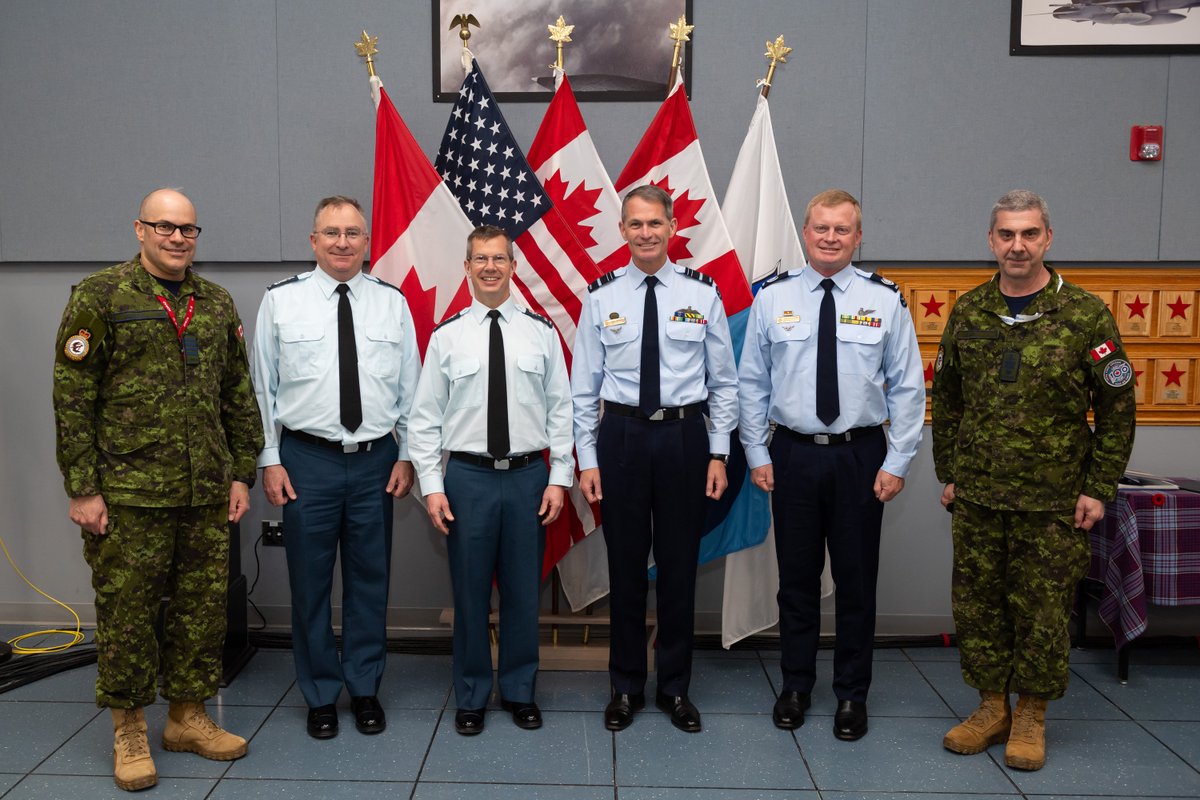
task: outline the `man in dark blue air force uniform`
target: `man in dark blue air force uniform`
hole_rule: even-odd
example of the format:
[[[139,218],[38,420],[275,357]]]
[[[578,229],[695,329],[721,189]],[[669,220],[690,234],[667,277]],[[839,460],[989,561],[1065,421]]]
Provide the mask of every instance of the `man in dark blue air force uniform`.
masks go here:
[[[648,557],[652,551],[657,568],[657,704],[681,731],[700,731],[700,714],[688,697],[691,670],[696,566],[705,513],[704,496],[718,500],[728,485],[725,470],[730,434],[737,420],[737,380],[729,329],[720,296],[711,278],[668,261],[668,243],[676,228],[671,195],[650,185],[635,188],[624,198],[620,229],[631,250],[631,265],[607,274],[589,287],[577,334],[572,375],[575,438],[584,498],[601,506],[611,585],[611,630],[610,673],[612,699],[604,711],[606,728],[619,731],[631,724],[634,712],[643,707],[647,670],[645,628]]]

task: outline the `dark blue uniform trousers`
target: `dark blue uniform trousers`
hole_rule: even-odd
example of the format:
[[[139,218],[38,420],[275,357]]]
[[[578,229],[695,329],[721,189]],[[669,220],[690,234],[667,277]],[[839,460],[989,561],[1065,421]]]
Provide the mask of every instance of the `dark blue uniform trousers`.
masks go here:
[[[399,450],[391,436],[380,440],[370,451],[347,454],[298,440],[284,433],[279,455],[298,498],[283,505],[284,539],[292,600],[292,635],[297,682],[310,708],[335,703],[344,684],[351,696],[377,695],[386,659],[386,618],[393,522],[393,499],[385,489]],[[331,594],[334,565],[340,549],[342,588],[342,653],[339,660],[331,620]]]
[[[799,441],[781,431],[776,433],[770,446],[775,481],[772,502],[780,580],[778,599],[780,614],[782,689],[810,693],[815,682],[815,663],[820,631],[820,576],[824,567],[824,550],[828,547],[836,590],[836,633],[833,689],[838,700],[865,702],[871,679],[880,535],[884,504],[874,497],[873,483],[886,455],[886,439],[881,428],[877,434],[843,444],[821,445]]]
[[[450,523],[447,547],[455,607],[453,631],[453,680],[458,708],[475,710],[486,707],[494,683],[488,629],[488,619],[494,574],[500,597],[498,673],[501,699],[517,703],[533,702],[539,660],[538,621],[540,585],[546,534],[537,514],[548,479],[548,470],[541,458],[518,470],[496,470],[452,459],[448,460],[444,484],[454,521]]]
[[[602,490],[601,514],[608,555],[611,618],[610,679],[616,693],[642,693],[647,677],[645,628],[648,556],[652,550],[657,569],[656,598],[658,629],[656,649],[658,690],[672,696],[688,694],[691,674],[697,561],[706,510],[705,484],[709,459],[708,437],[704,419],[699,415],[681,420],[655,422],[606,413],[601,420],[596,443]]]

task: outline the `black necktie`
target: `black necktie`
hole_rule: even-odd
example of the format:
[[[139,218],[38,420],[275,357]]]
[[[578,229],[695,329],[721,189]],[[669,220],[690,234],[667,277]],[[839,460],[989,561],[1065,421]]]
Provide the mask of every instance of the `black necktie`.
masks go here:
[[[646,294],[645,298],[641,342],[641,349],[639,407],[644,414],[651,415],[661,407],[660,390],[660,360],[658,336],[658,312],[655,289],[659,281],[655,276],[648,276],[644,282]]]
[[[831,278],[825,278],[821,282],[824,293],[819,312],[817,360],[816,406],[817,416],[826,425],[830,425],[840,416],[839,399],[836,331],[836,308],[832,291],[835,284]]]
[[[340,413],[342,426],[353,433],[362,423],[362,409],[358,373],[357,350],[355,340],[353,314],[348,295],[349,287],[344,283],[339,283],[336,290],[339,295],[338,308],[338,363],[340,394]]]
[[[487,428],[487,446],[489,454],[496,459],[507,458],[510,449],[507,404],[505,356],[502,332],[500,326],[500,311],[493,309],[486,315],[491,318],[489,348]]]

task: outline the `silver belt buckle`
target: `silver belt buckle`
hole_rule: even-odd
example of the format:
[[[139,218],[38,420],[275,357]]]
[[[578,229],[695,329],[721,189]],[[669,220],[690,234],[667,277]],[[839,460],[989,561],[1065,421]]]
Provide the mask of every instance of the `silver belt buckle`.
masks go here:
[[[497,459],[493,461],[493,469],[502,471],[510,469],[511,459],[507,458],[502,459]]]
[[[829,434],[820,433],[822,434],[814,434],[813,439],[814,443],[821,445],[828,445],[830,442],[830,438]]]
[[[665,418],[665,410],[662,408],[658,408],[653,414],[649,415],[648,419],[652,421],[663,421]]]
[[[355,453],[359,451],[361,446],[359,443],[353,443],[349,444],[342,445],[342,450],[344,454],[351,454]]]

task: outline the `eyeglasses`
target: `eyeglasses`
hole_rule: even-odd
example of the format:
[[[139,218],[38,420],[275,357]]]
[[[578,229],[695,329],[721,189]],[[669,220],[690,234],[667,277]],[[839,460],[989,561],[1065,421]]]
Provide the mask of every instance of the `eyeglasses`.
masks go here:
[[[315,233],[319,235],[329,242],[337,242],[343,235],[352,244],[356,243],[366,235],[365,231],[357,228],[349,228],[344,231],[332,228],[327,228]]]
[[[510,261],[509,257],[505,254],[493,255],[495,256],[481,255],[472,256],[469,260],[473,265],[481,267],[486,266],[490,261],[499,267],[505,267]]]
[[[164,236],[172,236],[177,229],[186,239],[196,239],[201,232],[201,227],[191,224],[177,225],[167,221],[157,221],[153,222],[139,219],[138,221],[144,225],[151,227],[158,234]]]

